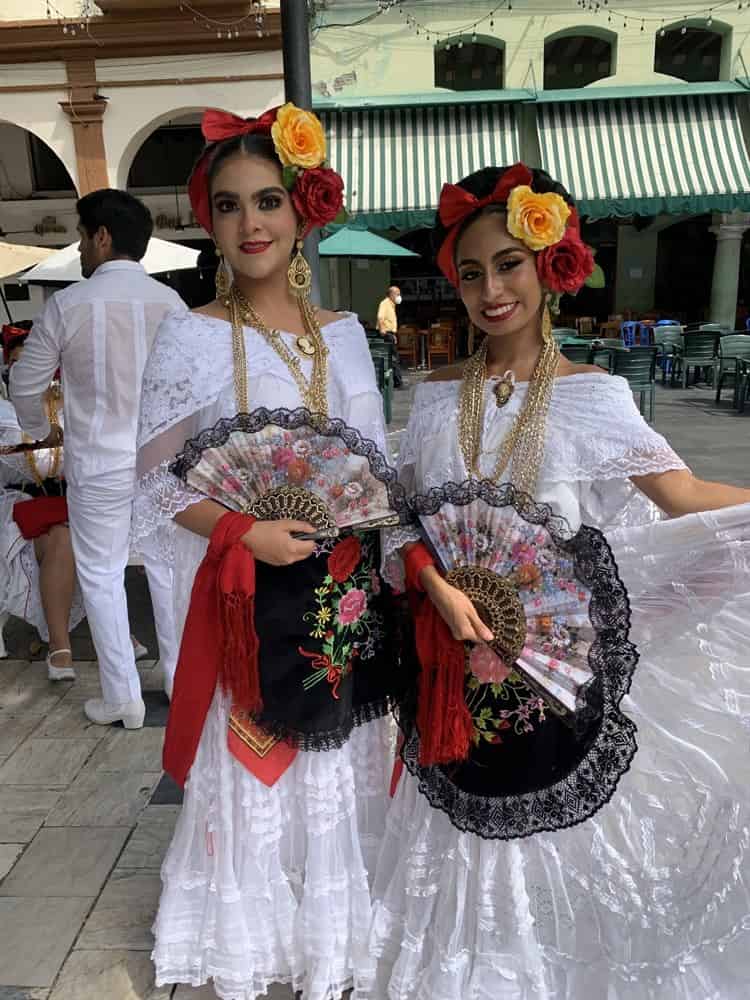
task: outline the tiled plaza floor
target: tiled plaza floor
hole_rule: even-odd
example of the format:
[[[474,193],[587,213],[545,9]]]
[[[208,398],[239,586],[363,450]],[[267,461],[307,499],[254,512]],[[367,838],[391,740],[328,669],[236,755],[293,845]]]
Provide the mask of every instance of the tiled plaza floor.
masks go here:
[[[161,777],[160,758],[167,707],[158,668],[151,660],[139,665],[148,706],[146,727],[140,732],[88,724],[82,712],[83,699],[99,693],[96,666],[85,625],[77,630],[74,642],[78,680],[67,684],[47,682],[43,661],[28,659],[32,632],[18,621],[5,628],[9,657],[0,663],[0,1000],[211,1000],[214,991],[176,987],[154,988],[150,959],[151,927],[159,892],[159,870],[179,809],[173,787]],[[658,390],[655,423],[699,476],[750,485],[750,414],[736,417],[728,402],[717,410],[709,389]],[[146,644],[155,649],[148,597],[142,575],[130,569],[128,581],[133,631]],[[394,433],[403,425],[410,404],[411,388],[396,393]],[[280,986],[272,1000],[289,1000],[291,992]]]

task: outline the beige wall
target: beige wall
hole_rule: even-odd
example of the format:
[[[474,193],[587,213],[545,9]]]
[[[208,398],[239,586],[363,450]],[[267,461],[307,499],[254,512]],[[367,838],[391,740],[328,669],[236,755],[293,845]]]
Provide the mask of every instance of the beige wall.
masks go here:
[[[605,7],[597,14],[579,9],[569,0],[561,13],[549,14],[550,4],[544,0],[526,0],[515,9],[497,14],[493,31],[486,20],[477,29],[478,36],[492,36],[505,42],[505,88],[542,88],[544,41],[559,32],[611,34],[614,42],[615,74],[599,85],[664,83],[674,79],[653,73],[655,39],[661,21],[645,20],[643,33],[640,18],[654,18],[671,11],[664,24],[682,23],[685,3],[663,3],[656,12],[644,3],[618,5],[629,14],[628,28],[616,17],[609,25]],[[312,46],[313,85],[326,84],[332,93],[336,79],[354,71],[357,83],[347,84],[337,93],[343,97],[420,93],[434,90],[434,38],[430,41],[423,30],[418,37],[395,8],[359,27],[318,30]],[[728,31],[723,73],[725,78],[747,75],[739,59],[740,51],[750,67],[750,8],[739,12],[735,6],[721,8],[721,22],[714,17],[713,28]],[[441,35],[452,35],[488,11],[489,4],[463,2],[423,5],[411,4],[405,8]],[[332,3],[320,17],[321,22],[353,22],[372,12],[375,4]],[[686,22],[706,25],[704,21]]]

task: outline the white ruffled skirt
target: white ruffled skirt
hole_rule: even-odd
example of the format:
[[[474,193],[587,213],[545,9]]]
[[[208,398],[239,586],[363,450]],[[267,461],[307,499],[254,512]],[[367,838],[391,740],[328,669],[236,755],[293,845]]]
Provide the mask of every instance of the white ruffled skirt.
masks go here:
[[[222,1000],[256,1000],[275,982],[290,984],[308,1000],[338,1000],[353,983],[355,969],[364,962],[371,911],[368,881],[383,837],[391,759],[388,720],[379,720],[355,729],[345,747],[331,752],[302,753],[273,787],[268,788],[238,763],[227,750],[228,703],[221,694],[215,696],[186,786],[184,805],[162,869],[163,891],[154,927],[157,985],[178,982],[199,986],[212,978],[215,991]]]
[[[0,611],[22,619],[35,628],[44,642],[48,642],[49,636],[39,587],[39,568],[34,548],[34,542],[23,537],[13,517],[13,508],[16,503],[30,500],[28,495],[13,489],[0,490]],[[76,583],[69,624],[71,632],[85,617],[85,610],[79,587]]]
[[[490,841],[456,830],[444,813],[432,809],[412,776],[404,773],[391,808],[375,881],[369,962],[362,968],[355,997],[376,1000],[744,1000],[750,994],[750,519],[750,507],[746,506],[615,532],[610,538],[633,608],[633,635],[641,654],[632,691],[622,706],[638,726],[638,754],[610,803],[588,821],[570,829],[509,842]]]

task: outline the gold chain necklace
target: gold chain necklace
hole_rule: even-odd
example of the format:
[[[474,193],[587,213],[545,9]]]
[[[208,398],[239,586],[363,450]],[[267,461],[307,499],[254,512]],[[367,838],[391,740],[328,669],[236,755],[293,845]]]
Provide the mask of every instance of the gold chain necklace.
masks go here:
[[[288,348],[279,331],[268,327],[251,304],[236,286],[232,285],[229,293],[223,303],[229,310],[232,328],[232,342],[235,390],[239,412],[249,412],[245,342],[243,328],[245,324],[250,325],[260,333],[288,368],[298,387],[303,405],[313,413],[328,416],[327,386],[328,370],[328,348],[324,341],[314,309],[307,298],[300,298],[300,309],[307,336],[296,339],[302,353],[312,357],[312,370],[309,382],[305,377],[299,361]]]
[[[34,451],[25,451],[25,459],[36,485],[42,488],[45,479],[57,479],[60,467],[62,451],[61,447],[51,448],[52,454],[52,460],[46,477],[41,476],[36,460]],[[57,394],[51,391],[47,403],[47,408],[49,423],[56,426],[59,422],[58,417]],[[24,439],[28,441],[33,440],[24,435]]]
[[[513,458],[512,481],[516,487],[530,495],[534,492],[544,452],[545,425],[560,354],[557,343],[551,338],[544,340],[532,377],[524,403],[502,443],[491,479],[498,483]],[[467,362],[464,369],[460,394],[458,424],[459,442],[466,468],[470,476],[483,478],[479,469],[484,413],[488,338]]]

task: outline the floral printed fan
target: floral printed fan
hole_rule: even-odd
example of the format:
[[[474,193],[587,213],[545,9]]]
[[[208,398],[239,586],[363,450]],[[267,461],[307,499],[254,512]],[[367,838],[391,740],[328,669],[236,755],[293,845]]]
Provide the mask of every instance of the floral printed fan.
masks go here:
[[[189,486],[233,510],[249,513],[261,520],[286,518],[306,521],[316,528],[316,537],[336,538],[343,529],[362,531],[400,524],[404,495],[394,472],[376,446],[339,419],[321,420],[306,410],[260,409],[220,421],[188,442],[169,469]]]
[[[495,637],[491,644],[472,648],[468,668],[481,683],[502,683],[513,671],[563,719],[573,723],[577,715],[587,714],[588,694],[594,680],[590,654],[598,635],[591,618],[592,589],[582,577],[579,564],[585,541],[595,534],[606,548],[602,534],[584,526],[573,538],[564,521],[509,486],[499,487],[489,481],[470,480],[460,485],[450,484],[413,500],[424,534],[440,560],[448,581],[468,595]],[[624,589],[617,578],[615,564],[611,561],[612,584]]]
[[[434,735],[431,728],[420,734],[419,725],[435,717],[431,705],[428,663],[415,661],[412,693],[399,706],[399,719],[404,733],[402,759],[434,806],[448,813],[453,825],[486,838],[508,839],[569,826],[586,819],[607,802],[636,752],[635,725],[619,709],[637,662],[637,652],[628,639],[630,616],[628,599],[608,543],[601,532],[584,524],[574,535],[564,520],[507,484],[472,479],[460,484],[446,484],[408,501],[419,520],[424,535],[445,570],[447,580],[468,595],[495,637],[490,645],[467,646],[463,691],[469,735],[469,756],[433,764],[423,751]]]

